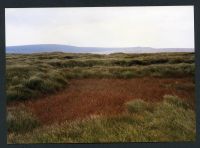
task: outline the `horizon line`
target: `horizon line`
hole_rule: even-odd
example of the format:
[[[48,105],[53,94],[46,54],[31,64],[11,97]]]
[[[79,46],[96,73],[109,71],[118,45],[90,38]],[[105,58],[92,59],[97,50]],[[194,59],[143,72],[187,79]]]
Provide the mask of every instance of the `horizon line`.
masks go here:
[[[49,43],[43,44],[44,43],[40,43],[36,44],[29,44],[15,45],[9,45],[7,46],[7,45],[4,47],[9,47],[22,46],[27,46],[42,45],[57,45],[66,46],[70,46],[80,48],[137,48],[135,47],[140,48],[152,48],[156,49],[167,48],[165,49],[170,48],[189,48],[193,49],[196,47],[158,47],[144,46],[137,46],[139,45],[135,46],[130,46],[116,47],[112,46],[114,47],[103,46],[105,47],[99,46],[77,46],[69,44],[56,44],[52,43],[54,44]]]

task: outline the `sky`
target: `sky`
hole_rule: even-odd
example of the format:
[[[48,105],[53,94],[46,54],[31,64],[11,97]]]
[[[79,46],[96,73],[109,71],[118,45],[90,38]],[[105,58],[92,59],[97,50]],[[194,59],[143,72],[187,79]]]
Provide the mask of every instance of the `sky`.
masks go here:
[[[48,8],[6,8],[5,12],[6,16],[6,46],[26,45],[33,44],[62,44],[83,47],[137,47],[170,48],[194,48],[194,19],[193,6],[148,6],[144,7],[94,7]]]

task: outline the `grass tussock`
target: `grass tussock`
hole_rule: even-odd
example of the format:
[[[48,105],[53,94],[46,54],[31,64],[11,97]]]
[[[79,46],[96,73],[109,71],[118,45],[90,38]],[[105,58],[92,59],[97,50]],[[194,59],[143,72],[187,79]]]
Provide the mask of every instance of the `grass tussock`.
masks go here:
[[[145,102],[141,100],[134,100],[126,103],[126,105],[128,112],[122,115],[110,117],[96,116],[95,115],[85,119],[81,120],[72,121],[72,122],[67,121],[61,124],[56,124],[44,127],[40,127],[26,133],[26,134],[21,133],[21,134],[14,132],[10,132],[8,136],[8,143],[83,143],[114,142],[162,142],[185,141],[195,141],[196,130],[195,123],[195,115],[194,111],[189,108],[183,101],[175,96],[166,95],[163,101],[152,105],[152,103]],[[151,108],[149,111],[149,107]]]
[[[148,109],[149,108],[149,104],[146,102],[140,99],[136,99],[138,100],[134,100],[126,103],[127,108],[130,113],[136,113],[144,111]]]
[[[27,110],[24,106],[21,106],[16,108],[12,108],[8,110],[7,111],[7,126],[8,132],[15,132],[20,133],[30,131],[39,126],[40,124],[39,122],[33,114],[28,111]]]
[[[38,97],[39,95],[52,93],[66,87],[68,84],[67,78],[65,77],[64,76],[63,72],[56,70],[52,70],[48,72],[48,73],[35,70],[32,71],[34,72],[25,73],[23,78],[23,72],[21,77],[19,72],[18,76],[15,72],[15,74],[13,74],[11,70],[8,75],[7,73],[7,98],[8,102],[14,100],[25,100]],[[12,77],[12,75],[15,75],[15,76]]]

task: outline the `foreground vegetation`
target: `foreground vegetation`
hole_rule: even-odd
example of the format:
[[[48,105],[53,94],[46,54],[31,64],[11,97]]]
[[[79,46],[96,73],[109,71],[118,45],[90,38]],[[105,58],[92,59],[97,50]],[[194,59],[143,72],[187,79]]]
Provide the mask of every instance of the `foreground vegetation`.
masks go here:
[[[7,118],[9,132],[8,137],[8,143],[69,143],[108,142],[155,142],[170,141],[168,142],[177,141],[194,141],[196,132],[195,121],[195,114],[190,105],[189,105],[181,99],[175,96],[165,95],[163,102],[154,103],[146,102],[137,98],[123,105],[128,109],[124,114],[112,117],[94,116],[96,115],[80,120],[70,121],[72,122],[67,121],[61,124],[55,124],[47,126],[42,126],[38,124],[37,119],[32,116],[24,116],[25,112],[21,113],[24,109],[18,109],[16,113],[19,116],[11,116],[15,112],[9,111],[11,117]],[[33,126],[18,126],[23,125],[26,120],[27,125],[28,124]]]
[[[6,57],[6,82],[7,98],[8,102],[15,100],[25,100],[33,98],[37,98],[38,96],[53,93],[64,88],[69,84],[68,79],[88,78],[130,78],[147,76],[156,77],[171,77],[194,76],[195,69],[194,62],[194,53],[169,53],[147,54],[131,54],[117,53],[108,55],[90,54],[50,53],[44,53],[40,54],[20,55],[12,54],[8,54]]]

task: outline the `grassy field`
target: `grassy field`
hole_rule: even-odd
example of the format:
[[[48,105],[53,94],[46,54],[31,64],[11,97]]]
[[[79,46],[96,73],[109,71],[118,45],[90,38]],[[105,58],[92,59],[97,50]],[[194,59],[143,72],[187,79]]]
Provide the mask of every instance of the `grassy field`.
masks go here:
[[[194,91],[195,85],[194,76],[195,70],[194,59],[195,53],[168,53],[146,54],[134,54],[116,53],[107,55],[91,54],[56,53],[47,53],[23,55],[21,54],[7,54],[6,59],[6,75],[7,109],[8,143],[67,143],[108,142],[145,142],[168,141],[194,141],[196,136]]]

